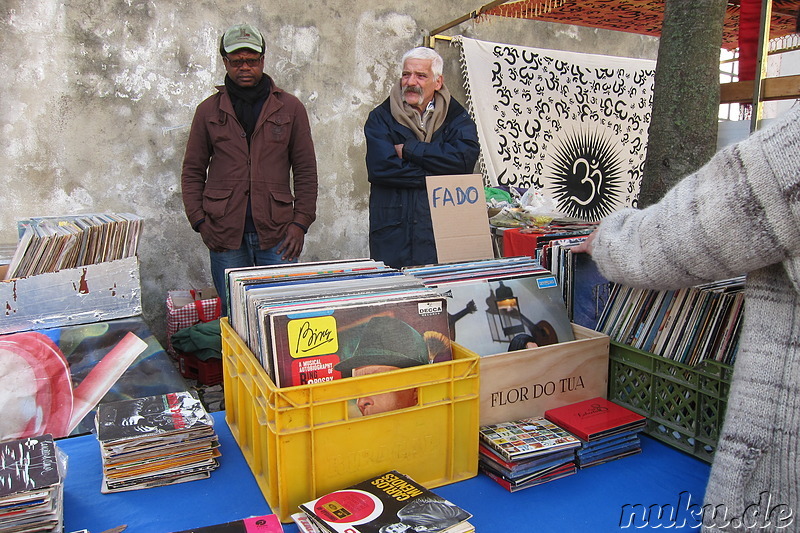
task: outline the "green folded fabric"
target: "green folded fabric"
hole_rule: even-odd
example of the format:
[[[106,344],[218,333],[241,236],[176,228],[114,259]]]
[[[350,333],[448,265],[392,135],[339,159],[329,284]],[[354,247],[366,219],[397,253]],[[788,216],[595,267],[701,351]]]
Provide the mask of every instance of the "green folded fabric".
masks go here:
[[[485,193],[486,201],[490,203],[493,199],[499,202],[504,202],[513,203],[513,198],[510,193],[504,190],[496,188],[490,187],[485,187]]]
[[[208,322],[201,322],[192,326],[178,330],[171,338],[172,345],[175,349],[187,354],[191,354],[201,361],[205,361],[211,358],[221,358],[222,354],[221,349],[221,335],[219,319]]]

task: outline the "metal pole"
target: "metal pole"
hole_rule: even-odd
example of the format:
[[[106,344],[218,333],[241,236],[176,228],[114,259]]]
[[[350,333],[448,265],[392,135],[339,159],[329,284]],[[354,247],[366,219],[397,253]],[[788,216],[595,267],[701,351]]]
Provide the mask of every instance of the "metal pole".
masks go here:
[[[762,118],[762,103],[763,81],[766,76],[768,51],[769,36],[772,7],[772,0],[762,0],[762,7],[760,23],[759,43],[756,64],[750,130],[751,133],[759,129]]]
[[[431,31],[424,45],[432,48],[434,44],[436,36],[440,33],[458,25],[468,20],[476,18],[485,12],[495,7],[511,1],[512,0],[494,0],[482,6],[478,9],[469,13],[442,26]]]

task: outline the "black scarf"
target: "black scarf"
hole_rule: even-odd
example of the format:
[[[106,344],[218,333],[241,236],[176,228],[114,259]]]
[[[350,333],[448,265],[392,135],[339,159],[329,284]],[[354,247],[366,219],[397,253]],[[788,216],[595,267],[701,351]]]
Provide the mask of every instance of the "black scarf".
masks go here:
[[[225,77],[225,85],[231,99],[237,118],[244,129],[247,137],[248,145],[262,108],[271,90],[272,84],[271,80],[268,75],[263,75],[257,85],[253,87],[242,87],[238,85],[227,75]]]

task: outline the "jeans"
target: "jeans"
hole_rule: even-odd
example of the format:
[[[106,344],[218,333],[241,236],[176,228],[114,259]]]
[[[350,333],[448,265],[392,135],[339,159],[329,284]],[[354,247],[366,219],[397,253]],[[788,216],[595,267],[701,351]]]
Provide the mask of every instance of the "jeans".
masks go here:
[[[259,249],[258,237],[255,232],[245,232],[240,249],[221,252],[210,251],[210,263],[213,282],[221,300],[221,308],[222,316],[228,316],[227,285],[225,273],[225,269],[280,264],[294,263],[298,260],[288,261],[283,260],[277,250],[281,243],[279,243],[270,249],[264,250]]]

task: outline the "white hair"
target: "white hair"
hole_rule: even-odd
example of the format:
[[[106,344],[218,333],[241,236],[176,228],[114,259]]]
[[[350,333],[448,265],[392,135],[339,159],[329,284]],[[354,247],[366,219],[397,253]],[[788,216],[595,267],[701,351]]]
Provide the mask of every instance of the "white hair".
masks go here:
[[[401,66],[404,66],[407,59],[432,60],[431,67],[434,77],[437,78],[442,75],[443,67],[443,58],[434,50],[427,47],[417,47],[410,50],[403,55],[401,62]]]

